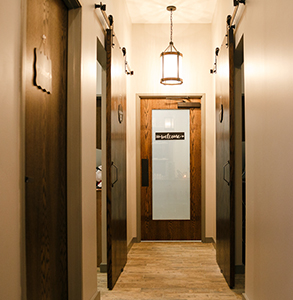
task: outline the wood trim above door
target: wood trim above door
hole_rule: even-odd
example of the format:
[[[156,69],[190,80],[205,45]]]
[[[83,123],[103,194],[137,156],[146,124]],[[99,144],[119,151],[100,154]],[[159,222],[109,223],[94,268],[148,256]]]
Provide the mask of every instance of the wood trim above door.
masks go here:
[[[137,223],[137,242],[141,242],[141,155],[140,142],[141,144],[140,131],[141,122],[140,119],[140,105],[141,99],[149,99],[154,98],[159,99],[159,98],[163,99],[169,97],[173,97],[184,98],[188,97],[194,99],[201,99],[201,164],[201,178],[202,176],[201,185],[201,216],[202,214],[201,223],[201,236],[202,242],[206,242],[210,239],[206,235],[206,221],[205,217],[206,197],[206,159],[205,161],[206,153],[206,141],[205,137],[206,127],[206,98],[205,94],[167,94],[163,95],[149,94],[136,94],[136,121],[137,119],[136,128],[136,179],[137,177],[136,185]]]

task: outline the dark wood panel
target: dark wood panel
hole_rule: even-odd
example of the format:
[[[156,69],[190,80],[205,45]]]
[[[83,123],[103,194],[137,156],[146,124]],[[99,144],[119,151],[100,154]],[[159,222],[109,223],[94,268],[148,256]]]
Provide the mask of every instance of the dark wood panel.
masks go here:
[[[101,149],[101,116],[102,118],[101,111],[101,97],[99,96],[97,96],[96,101],[96,149]]]
[[[100,265],[102,261],[102,242],[101,240],[102,236],[102,232],[101,228],[102,220],[101,222],[102,217],[101,208],[102,210],[101,196],[102,192],[101,189],[97,189],[96,192],[96,199],[97,213],[96,211],[97,219],[97,267],[100,267]]]
[[[54,0],[42,2],[35,0],[27,0],[26,60],[27,66],[25,104],[25,168],[26,176],[33,178],[26,183],[25,205],[26,229],[26,253],[27,299],[67,299],[68,295],[67,264],[67,211],[66,178],[66,152],[67,76],[67,9],[61,0]],[[50,95],[33,85],[33,79],[34,48],[41,49],[52,60],[52,92]],[[46,34],[46,45],[42,45],[42,34]]]
[[[191,210],[191,214],[194,220],[194,228],[196,239],[201,239],[201,109],[190,109],[190,154],[191,152],[190,159],[190,166],[191,164],[190,172],[191,182],[190,180]]]
[[[106,48],[107,54],[107,124],[107,217],[107,257],[108,279],[108,288],[112,290],[123,269],[127,259],[127,246],[126,209],[126,77],[124,67],[124,59],[117,40],[113,35],[111,30],[107,30]],[[119,110],[123,115],[119,121]]]
[[[201,109],[190,109],[190,121],[191,126],[190,133],[190,155],[191,171],[190,175],[191,179],[190,184],[191,206],[190,208],[191,214],[191,220],[152,220],[152,109],[177,109],[177,101],[162,99],[141,99],[141,159],[148,159],[149,165],[149,184],[147,187],[143,186],[141,188],[141,236],[143,240],[201,240]],[[199,102],[199,99],[190,101],[194,102]]]
[[[217,245],[217,261],[229,286],[234,288],[235,280],[235,211],[234,188],[235,184],[234,175],[234,149],[235,145],[234,130],[234,36],[233,29],[230,29],[228,36],[224,40],[219,53],[218,60],[216,84],[216,175],[216,193]],[[223,117],[221,121],[221,114]]]

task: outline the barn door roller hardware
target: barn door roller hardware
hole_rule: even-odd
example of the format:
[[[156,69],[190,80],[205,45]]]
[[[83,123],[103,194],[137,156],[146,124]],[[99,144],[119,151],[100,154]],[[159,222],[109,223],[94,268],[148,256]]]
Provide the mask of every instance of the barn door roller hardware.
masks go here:
[[[245,5],[246,4],[246,0],[234,0],[234,6],[236,6],[240,4],[240,3]]]
[[[113,23],[113,16],[111,15],[107,16],[106,11],[106,4],[103,4],[101,1],[100,4],[95,4],[95,9],[100,8],[102,14],[106,24],[108,28],[108,29],[112,29]]]
[[[233,26],[235,27],[236,26],[232,24],[234,23],[239,7],[240,3],[241,4],[245,5],[246,4],[246,0],[233,0],[234,2],[234,10],[232,16],[230,16],[229,21],[227,17],[227,24],[229,28]]]
[[[246,5],[246,0],[233,0],[234,4],[234,10],[232,15],[228,15],[226,21],[227,27],[227,31],[226,36],[228,39],[228,33],[229,29],[234,28],[235,30],[236,25],[234,24],[236,17],[240,4]],[[216,48],[215,51],[215,61],[212,69],[210,69],[210,73],[213,74],[217,73],[217,57],[219,52],[219,48]],[[228,44],[225,45],[228,46]]]
[[[125,59],[125,73],[128,75],[134,75],[134,71],[132,71],[127,61],[126,54],[126,48],[124,47],[122,48],[121,48],[123,55]]]

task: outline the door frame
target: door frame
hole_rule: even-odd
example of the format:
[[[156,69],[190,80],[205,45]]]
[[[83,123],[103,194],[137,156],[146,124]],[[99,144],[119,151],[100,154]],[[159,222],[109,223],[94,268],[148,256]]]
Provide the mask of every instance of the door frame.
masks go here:
[[[206,137],[206,96],[204,93],[192,94],[148,94],[144,93],[142,94],[136,94],[136,179],[137,177],[136,186],[136,225],[137,230],[136,234],[137,238],[137,242],[141,242],[141,139],[140,135],[141,127],[141,117],[140,119],[141,101],[143,99],[163,99],[169,97],[187,97],[201,100],[201,238],[202,242],[213,242],[213,239],[206,237],[205,215],[206,197],[206,182],[205,178],[206,172],[206,150],[205,146],[206,142],[205,135]]]

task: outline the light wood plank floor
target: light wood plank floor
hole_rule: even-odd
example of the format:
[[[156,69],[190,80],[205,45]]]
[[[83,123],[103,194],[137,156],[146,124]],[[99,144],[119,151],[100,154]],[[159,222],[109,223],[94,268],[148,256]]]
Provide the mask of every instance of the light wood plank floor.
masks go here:
[[[236,300],[242,299],[241,295],[242,289],[230,290],[223,277],[217,265],[215,256],[216,252],[212,244],[206,244],[198,242],[172,242],[168,243],[160,242],[141,242],[143,243],[134,244],[128,255],[128,261],[123,272],[112,291],[107,290],[106,285],[106,274],[98,273],[98,287],[101,292],[101,300],[115,299],[128,300],[134,299],[138,300],[142,299],[155,300],[159,299],[170,300],[196,299],[197,300]]]

